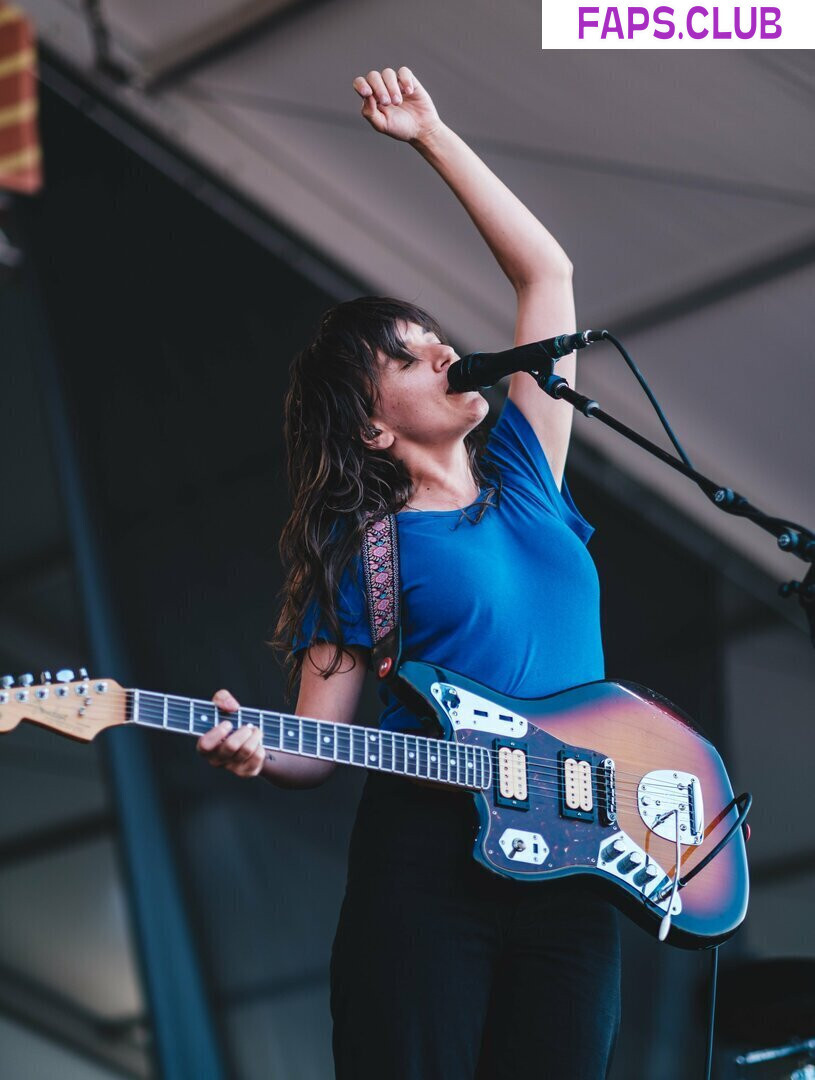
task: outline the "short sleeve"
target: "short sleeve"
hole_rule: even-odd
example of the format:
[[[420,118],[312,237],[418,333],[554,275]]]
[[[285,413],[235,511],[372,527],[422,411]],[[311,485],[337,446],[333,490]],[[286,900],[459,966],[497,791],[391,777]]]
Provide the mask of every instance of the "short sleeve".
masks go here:
[[[345,643],[371,647],[372,642],[368,620],[362,560],[361,554],[353,558],[341,575],[337,595],[337,614]],[[314,599],[307,609],[299,633],[294,636],[291,650],[296,653],[312,644],[314,640],[329,641],[334,640],[326,627],[320,606]]]
[[[583,516],[575,504],[564,475],[559,491],[540,441],[531,425],[514,401],[506,397],[499,418],[490,433],[483,457],[495,463],[501,472],[503,481],[524,496],[543,502],[549,510],[559,516],[585,544],[594,532],[594,528]]]

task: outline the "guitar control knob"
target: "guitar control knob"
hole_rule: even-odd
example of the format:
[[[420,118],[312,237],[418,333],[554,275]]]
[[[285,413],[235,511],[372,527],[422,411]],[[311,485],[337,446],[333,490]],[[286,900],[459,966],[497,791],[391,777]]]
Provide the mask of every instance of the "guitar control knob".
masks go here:
[[[52,680],[51,672],[46,670],[40,673],[40,683],[45,684],[50,684]]]
[[[33,674],[29,673],[25,673],[18,677],[18,685],[27,687],[32,685],[34,681]]]
[[[451,710],[458,709],[461,700],[452,687],[445,687],[442,694],[441,701],[445,707]]]
[[[618,858],[625,852],[626,846],[623,840],[619,838],[613,841],[601,850],[601,856],[604,861],[611,861]]]
[[[78,670],[78,675],[77,677],[81,680],[88,680],[88,673],[86,668],[80,667]]]
[[[656,867],[653,863],[647,863],[634,877],[633,882],[641,887],[646,885],[655,879],[658,875],[658,871]]]
[[[1,677],[0,680],[0,684],[3,688],[7,690],[14,686],[14,677],[8,674]]]
[[[625,858],[621,860],[617,867],[619,871],[626,874],[631,872],[643,863],[645,857],[638,851],[631,851]]]
[[[55,677],[57,682],[66,683],[74,680],[74,672],[70,669],[62,669],[57,672]]]

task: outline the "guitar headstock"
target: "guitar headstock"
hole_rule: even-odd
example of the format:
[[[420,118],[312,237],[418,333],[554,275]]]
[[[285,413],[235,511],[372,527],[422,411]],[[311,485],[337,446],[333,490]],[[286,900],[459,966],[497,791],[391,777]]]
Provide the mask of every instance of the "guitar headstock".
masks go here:
[[[83,667],[77,674],[68,669],[58,671],[53,682],[49,671],[40,673],[40,683],[35,683],[32,674],[23,674],[16,679],[8,674],[0,679],[0,734],[12,731],[21,721],[28,721],[81,741],[89,741],[106,728],[127,722],[127,693],[115,680],[101,678],[91,679]]]

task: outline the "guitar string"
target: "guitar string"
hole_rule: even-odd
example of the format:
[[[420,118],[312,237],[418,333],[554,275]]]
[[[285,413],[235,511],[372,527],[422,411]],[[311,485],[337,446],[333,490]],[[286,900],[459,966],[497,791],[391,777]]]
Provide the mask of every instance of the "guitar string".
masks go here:
[[[139,713],[145,708],[157,710],[151,714],[153,719],[163,721],[155,726],[181,733],[193,734],[187,726],[180,728],[168,728],[163,723],[164,711],[163,700],[181,702],[187,711],[193,706],[197,709],[212,709],[221,715],[218,723],[228,720],[234,724],[235,713],[227,710],[222,710],[211,701],[143,690],[135,691],[123,688],[119,692],[126,694],[139,693]],[[382,733],[420,739],[426,739],[428,743],[436,743],[464,748],[466,744],[458,743],[454,740],[430,738],[419,733],[413,734],[371,728],[360,725],[340,725],[314,718],[247,707],[241,707],[239,714],[256,713],[259,718],[267,717],[276,720],[290,720],[296,723],[306,720],[313,724],[326,724],[333,728],[340,728],[365,732],[369,735]],[[526,753],[526,761],[558,774],[561,770],[561,762],[555,758],[538,756]],[[675,785],[669,781],[654,780],[649,782],[649,791],[654,792],[658,789],[679,799],[684,798],[676,793]],[[621,778],[628,777],[638,785],[643,775],[620,769],[615,769],[615,777],[619,787]],[[493,759],[497,759],[500,750],[479,746],[478,750],[490,754]],[[252,720],[244,721],[241,714],[237,729],[251,724]],[[102,705],[104,700],[96,697],[95,704]],[[151,700],[159,697],[159,701]]]
[[[552,781],[534,781],[539,789],[545,789],[547,785],[551,788],[559,788],[559,775],[562,770],[561,764],[554,759],[548,758],[543,758],[527,755],[527,761],[534,763],[538,774],[547,771],[555,775]],[[656,781],[649,785],[649,790],[652,794],[659,795],[667,800],[670,795],[675,801],[678,806],[686,798],[677,792],[674,785]],[[477,746],[470,748],[489,755],[493,768],[497,767],[498,750]],[[164,716],[163,706],[155,702],[144,702],[144,706],[153,706],[159,710],[153,715],[153,719],[162,721],[161,727],[164,728],[163,720]],[[462,750],[466,749],[465,744],[457,743],[451,740],[428,740],[428,744],[437,743],[451,747],[455,746]],[[366,737],[366,745],[372,733],[377,738],[377,733],[371,729],[353,725],[348,725],[349,733],[352,728],[358,732],[364,732]],[[618,790],[631,789],[633,785],[625,782],[619,782],[619,777],[627,774],[621,771],[616,774],[618,779],[616,786]],[[174,730],[181,733],[190,733],[189,728],[186,726],[182,728],[165,728],[165,730]],[[285,719],[287,714],[270,714],[276,719]],[[268,747],[268,749],[278,749],[282,752],[301,753],[301,751],[287,751],[277,747]],[[307,754],[303,755],[320,760],[319,754]],[[633,805],[637,802],[636,797],[626,796]],[[140,714],[150,715],[144,708],[140,707]],[[352,747],[349,734],[349,752],[359,748]],[[242,727],[248,726],[252,721],[248,721],[238,725]],[[368,761],[366,756],[365,765],[380,764]],[[636,778],[639,785],[639,774],[628,774]],[[389,772],[394,770],[381,768],[377,771]],[[308,717],[303,719],[309,719],[313,723],[321,723]],[[432,749],[432,745],[427,745],[428,754]],[[297,720],[301,719],[290,715],[289,719]],[[358,765],[364,763],[358,762],[350,762]],[[422,736],[414,736],[418,738],[426,738]],[[442,781],[446,782],[455,783],[455,781]],[[661,791],[654,791],[658,787]],[[211,702],[209,707],[214,707]],[[408,773],[405,775],[416,775]]]
[[[259,717],[266,716],[278,720],[291,720],[297,722],[304,719],[316,724],[323,723],[335,727],[330,721],[323,721],[313,718],[246,707],[240,709],[240,713],[257,713]],[[139,691],[141,695],[154,695],[181,702],[188,708],[190,704],[216,709],[225,714],[218,722],[235,716],[234,712],[219,709],[214,703],[171,695],[158,695],[157,692]],[[527,754],[527,761],[555,771],[560,770],[560,762],[554,758]],[[418,733],[414,736],[409,733],[390,732],[386,729],[377,729],[367,728],[360,725],[342,725],[350,729],[377,734],[381,732],[388,734],[407,735],[406,737],[429,738]],[[668,781],[653,781],[648,784],[651,790],[659,788],[670,794],[675,794],[675,785]],[[615,770],[617,778],[628,777],[639,783],[641,774],[623,770]],[[427,741],[464,746],[451,740],[441,739],[431,739]],[[159,714],[163,716],[163,706],[155,702],[145,701],[147,705],[155,705],[159,710]],[[494,757],[498,755],[498,750],[483,747],[482,749]],[[252,721],[239,723],[240,727],[245,726]]]
[[[161,722],[145,725],[156,727],[182,734],[196,734],[200,736],[203,732],[190,731],[188,726],[176,729],[165,725],[163,699],[181,701],[187,710],[192,706],[202,710],[206,709],[220,711],[212,702],[169,695],[160,695],[155,692],[140,691],[139,713],[149,717],[154,721]],[[527,761],[538,765],[538,772],[548,771],[557,774],[553,781],[533,781],[536,789],[542,791],[557,789],[552,793],[559,795],[561,764],[552,758],[542,758],[527,754]],[[649,785],[649,792],[655,796],[659,794],[667,801],[670,794],[677,807],[686,798],[677,793],[673,784],[653,780]],[[638,806],[636,795],[632,798],[630,794],[622,794],[626,789],[631,790],[634,785],[620,781],[621,776],[630,775],[639,783],[639,774],[633,774],[619,769],[616,773],[615,789],[622,795],[617,800],[618,806],[623,798],[630,805]],[[315,718],[300,717],[295,714],[276,713],[247,708],[240,712],[256,712],[260,718],[264,715],[281,721],[287,719],[297,722],[304,719],[314,723],[326,723],[333,727],[338,727],[327,721],[320,721]],[[438,743],[449,747],[456,746],[464,750],[464,745],[451,740],[440,739],[436,740],[419,735],[414,736],[406,735],[407,738],[424,738],[429,743]],[[475,747],[479,753],[485,753],[490,756],[493,767],[497,767],[496,762],[498,750],[482,747]],[[382,729],[371,729],[356,725],[346,725],[349,731],[365,732],[369,737],[373,732],[378,732]],[[451,786],[464,787],[465,785],[455,780],[438,780],[438,782],[451,784]],[[282,752],[301,753],[300,751],[286,751],[276,747],[267,747],[267,749],[278,749]],[[302,756],[314,757],[315,760],[327,760],[316,755],[306,754]],[[161,698],[161,701],[149,700],[147,695]],[[239,727],[248,726],[252,721],[240,722]],[[395,770],[380,768],[375,771],[392,772]],[[225,718],[234,717],[235,713],[228,713]],[[372,763],[366,760],[365,765],[370,767]],[[361,764],[363,763],[350,761],[349,764]],[[103,702],[97,698],[97,702],[100,706]],[[405,772],[407,776],[418,775]],[[350,739],[349,734],[349,750],[351,750]],[[404,733],[390,732],[399,735]],[[432,749],[428,745],[428,752]],[[664,789],[658,792],[657,788]]]
[[[561,764],[557,759],[550,757],[543,757],[527,753],[526,760],[538,767],[557,774],[561,771]],[[650,792],[674,796],[681,801],[683,796],[677,794],[676,786],[671,781],[649,781]],[[385,729],[376,729],[366,728],[359,725],[346,725],[350,730],[365,731],[368,736],[372,734],[377,735],[381,732],[399,735],[407,734],[408,738],[428,738],[418,734],[414,736],[406,733],[390,732]],[[268,713],[267,715],[275,719],[284,720],[288,719],[298,722],[302,718],[314,723],[332,723],[305,717],[301,718],[294,714]],[[641,779],[641,774],[623,770],[615,770],[617,781],[627,777],[638,785]],[[430,743],[438,742],[450,746],[458,746],[463,748],[466,744],[458,743],[452,740],[441,739],[437,740],[429,739]],[[486,747],[477,748],[488,753],[495,763],[498,757],[499,750]],[[248,708],[240,712],[256,712],[260,716],[265,711]],[[224,710],[227,719],[235,715]],[[241,727],[246,726],[250,720],[239,723]],[[632,786],[624,781],[622,786]],[[218,707],[209,702],[210,707]]]
[[[538,758],[527,755],[527,762],[543,762],[533,770],[539,774],[548,771],[556,774],[553,779],[533,780],[527,782],[527,790],[537,792],[547,797],[561,798],[560,781],[561,764],[554,759]],[[148,718],[154,722],[144,721],[142,725],[176,733],[199,736],[205,732],[190,731],[189,726],[181,727],[171,727],[164,724],[164,712],[163,703],[141,699],[139,705],[139,714]],[[617,807],[623,804],[639,810],[638,798],[629,793],[633,785],[619,781],[619,777],[626,774],[618,771],[615,786]],[[441,784],[468,790],[487,790],[476,786],[469,786],[464,782],[452,779],[424,776],[406,771],[399,771],[399,775],[412,776]],[[654,788],[661,785],[659,781],[649,785],[649,792],[654,795],[660,794],[660,806],[664,799],[668,807],[672,799],[677,808],[686,798],[675,791],[672,785],[662,785],[668,788],[664,793],[654,792]],[[394,773],[398,770],[383,767],[379,762],[349,760],[348,764],[366,767],[385,773]],[[497,750],[475,745],[468,747],[482,755],[489,755],[492,767],[496,768]],[[175,700],[184,701],[186,708],[191,704],[202,709],[218,710],[212,702],[197,701],[193,699],[176,698]],[[425,738],[429,744],[436,743],[450,747],[457,747],[463,751],[466,745],[450,740],[435,740],[422,736],[406,736],[410,738]],[[331,723],[312,718],[300,717],[290,714],[268,713],[277,720],[291,719],[296,721],[306,719],[313,723]],[[336,760],[305,752],[284,750],[278,747],[266,747],[267,749],[278,750],[284,753],[299,754],[318,760]],[[350,731],[364,732],[369,736],[373,730],[355,725],[347,725],[349,733],[349,753],[353,753],[350,736]],[[105,702],[106,710],[118,711],[115,706],[109,706]],[[243,722],[238,727],[249,726],[249,722]],[[151,692],[141,690],[140,695],[145,695]],[[428,744],[427,749],[429,756],[432,746]],[[262,713],[261,710],[247,710],[248,711]],[[456,765],[455,761],[450,760],[450,765]],[[330,725],[335,728],[340,725]],[[389,734],[404,734],[393,732]],[[545,764],[551,761],[555,764]],[[96,702],[101,705],[101,701]]]

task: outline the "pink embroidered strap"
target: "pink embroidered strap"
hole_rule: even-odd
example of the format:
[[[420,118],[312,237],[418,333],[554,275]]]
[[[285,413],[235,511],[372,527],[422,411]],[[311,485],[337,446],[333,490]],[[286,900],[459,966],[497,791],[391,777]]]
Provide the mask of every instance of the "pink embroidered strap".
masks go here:
[[[398,664],[400,648],[400,594],[398,536],[395,515],[390,515],[371,522],[365,532],[363,542],[363,561],[369,622],[373,645],[372,652],[372,667],[380,679],[395,675]]]

